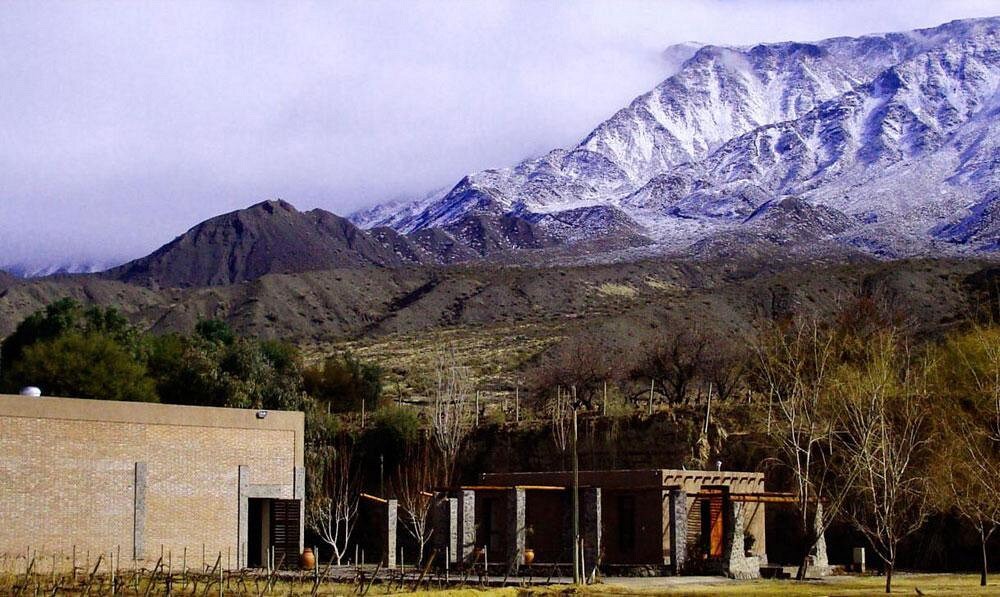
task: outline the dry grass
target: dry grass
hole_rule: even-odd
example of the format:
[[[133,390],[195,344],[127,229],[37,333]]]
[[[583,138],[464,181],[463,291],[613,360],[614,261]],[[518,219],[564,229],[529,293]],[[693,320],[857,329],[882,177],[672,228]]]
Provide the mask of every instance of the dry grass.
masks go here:
[[[779,580],[733,581],[720,578],[677,577],[612,579],[605,583],[576,588],[564,585],[481,589],[474,586],[458,586],[435,588],[413,592],[413,578],[402,583],[381,581],[366,588],[369,596],[405,594],[453,597],[536,595],[540,597],[559,595],[666,595],[696,597],[722,595],[761,597],[808,597],[831,596],[856,597],[884,595],[884,577],[837,576],[803,582]],[[226,573],[223,595],[270,595],[293,596],[316,595],[358,595],[357,583],[334,580],[322,583],[314,589],[312,575],[308,573],[284,573],[269,586],[267,572]],[[65,574],[34,574],[27,578],[23,573],[0,573],[0,595],[111,595],[110,577],[101,574],[91,579],[84,573],[80,573],[75,583]],[[906,595],[950,596],[967,595],[1000,596],[1000,580],[994,580],[986,587],[980,587],[978,574],[899,574],[894,579],[893,594]],[[144,571],[134,580],[125,569],[118,578],[116,596],[161,595],[166,594],[165,575],[161,574],[150,584],[151,573]],[[171,595],[219,595],[218,576],[191,574],[185,577],[175,573],[172,577]],[[511,585],[516,585],[519,579],[511,578]]]
[[[432,386],[437,361],[443,357],[450,359],[453,354],[456,365],[469,367],[474,386],[486,392],[507,392],[521,381],[519,374],[524,364],[563,337],[561,325],[524,324],[498,327],[473,327],[434,329],[424,333],[402,334],[313,346],[305,350],[307,362],[314,363],[331,354],[349,351],[363,360],[378,363],[386,373],[384,392],[390,397],[427,395]]]
[[[884,577],[835,576],[823,579],[800,582],[785,580],[770,580],[715,582],[682,582],[672,586],[669,579],[636,579],[625,584],[608,584],[594,585],[581,590],[580,594],[607,595],[665,595],[695,597],[722,595],[743,596],[808,597],[831,596],[855,597],[884,595]],[[995,579],[985,588],[979,586],[979,576],[964,574],[899,574],[893,578],[893,594],[904,595],[944,595],[953,596],[978,595],[989,596],[1000,595],[1000,579]],[[534,591],[554,593],[564,592],[553,587]]]
[[[673,292],[680,293],[684,291],[684,288],[677,284],[672,282],[662,280],[654,276],[650,275],[645,278],[644,281],[646,285],[655,290],[663,292]]]
[[[636,297],[638,293],[634,287],[625,284],[607,283],[603,283],[596,287],[597,293],[608,297],[632,299]]]

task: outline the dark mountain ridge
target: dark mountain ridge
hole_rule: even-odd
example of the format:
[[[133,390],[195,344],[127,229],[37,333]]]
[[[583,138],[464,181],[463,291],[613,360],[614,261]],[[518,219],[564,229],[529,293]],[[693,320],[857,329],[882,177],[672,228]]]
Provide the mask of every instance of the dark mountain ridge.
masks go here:
[[[103,272],[100,276],[128,283],[157,288],[182,288],[229,285],[247,282],[268,274],[284,274],[323,270],[361,268],[393,268],[411,265],[449,265],[474,261],[509,263],[525,260],[525,254],[562,245],[563,239],[546,232],[529,220],[510,214],[501,215],[471,214],[439,228],[428,228],[406,235],[387,227],[362,230],[347,219],[321,209],[302,212],[284,200],[271,200],[211,218],[197,225],[149,255]],[[609,227],[607,237],[619,235],[628,240],[635,236],[630,231]]]
[[[0,291],[12,285],[18,281],[18,278],[7,272],[0,269]]]

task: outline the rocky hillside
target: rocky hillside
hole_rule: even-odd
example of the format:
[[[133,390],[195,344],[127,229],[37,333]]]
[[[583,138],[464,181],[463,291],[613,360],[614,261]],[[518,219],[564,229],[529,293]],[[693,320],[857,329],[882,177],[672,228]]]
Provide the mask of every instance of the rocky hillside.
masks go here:
[[[0,269],[0,290],[3,290],[17,282],[17,278],[11,274]]]
[[[201,223],[150,255],[108,271],[106,275],[120,281],[162,287],[187,287],[239,283],[271,273],[287,273],[344,267],[400,265],[406,260],[385,244],[374,242],[371,237],[345,219],[321,210],[301,213],[285,201],[267,201],[246,209],[218,216]]]
[[[241,284],[195,288],[154,289],[93,276],[58,277],[21,282],[0,291],[0,336],[8,334],[25,316],[59,298],[71,296],[83,302],[120,307],[130,319],[156,332],[190,330],[200,318],[223,318],[243,333],[313,344],[356,339],[367,342],[394,335],[413,335],[431,340],[436,329],[483,330],[515,326],[558,337],[574,329],[606,332],[608,337],[635,338],[671,321],[682,326],[746,331],[758,318],[780,316],[800,307],[826,312],[834,303],[864,288],[883,286],[924,328],[935,329],[969,315],[982,305],[997,300],[996,288],[1000,286],[1000,268],[988,263],[968,260],[788,264],[765,259],[756,263],[648,260],[625,264],[543,268],[477,265],[446,267],[353,268],[289,274],[271,274]]]
[[[264,202],[206,220],[149,255],[106,271],[101,277],[154,288],[186,288],[235,284],[257,279],[268,274],[282,274],[337,269],[400,267],[414,265],[437,266],[479,261],[506,263],[545,262],[551,253],[545,250],[566,246],[565,238],[546,232],[540,222],[510,214],[495,215],[472,213],[439,227],[421,229],[404,235],[389,227],[377,227],[365,231],[346,219],[320,209],[301,212],[284,200]],[[612,244],[627,245],[640,237],[628,226],[608,218],[599,218],[605,232],[595,238]],[[559,225],[571,230],[583,214],[562,213]]]

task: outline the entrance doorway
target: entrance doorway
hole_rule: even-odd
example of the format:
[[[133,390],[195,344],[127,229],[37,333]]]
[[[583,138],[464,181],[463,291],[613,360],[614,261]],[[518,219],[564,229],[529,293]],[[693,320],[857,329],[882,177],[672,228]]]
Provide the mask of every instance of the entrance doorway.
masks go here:
[[[706,495],[701,501],[701,518],[703,546],[706,554],[709,559],[723,558],[724,542],[724,507],[725,494],[723,489],[711,489],[702,487],[701,492]]]
[[[297,567],[300,543],[300,500],[290,500],[255,498],[248,498],[247,543],[247,566],[251,568],[266,568],[269,561],[275,566],[285,568]]]

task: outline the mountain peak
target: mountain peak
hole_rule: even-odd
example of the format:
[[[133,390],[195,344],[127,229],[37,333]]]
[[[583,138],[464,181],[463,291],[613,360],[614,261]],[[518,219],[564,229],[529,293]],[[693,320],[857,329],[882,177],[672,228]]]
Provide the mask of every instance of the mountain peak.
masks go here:
[[[1000,77],[1000,17],[961,20],[915,31],[805,42],[789,41],[743,47],[679,44],[665,50],[665,59],[682,58],[675,73],[594,128],[575,148],[558,149],[508,168],[484,170],[464,177],[455,187],[433,199],[395,207],[389,225],[406,233],[453,224],[470,214],[514,214],[541,225],[559,223],[559,235],[573,243],[603,232],[581,213],[615,215],[604,220],[627,226],[659,246],[681,249],[736,227],[758,225],[757,216],[800,229],[807,240],[825,232],[850,247],[880,246],[875,255],[923,254],[929,251],[976,251],[997,243],[962,244],[953,234],[944,250],[934,236],[949,225],[995,212],[982,207],[986,194],[1000,184],[995,147],[1000,147],[1000,132],[995,131]],[[796,214],[811,223],[802,229]]]
[[[156,286],[176,287],[199,286],[239,283],[272,273],[288,273],[345,267],[400,265],[403,261],[384,247],[373,241],[348,221],[323,210],[300,212],[289,203],[281,200],[270,200],[208,219],[151,254],[108,271],[108,275],[123,281]]]
[[[268,200],[255,204],[241,211],[251,212],[257,210],[261,210],[267,213],[272,214],[277,211],[294,212],[299,212],[291,203],[277,197],[276,199]]]

